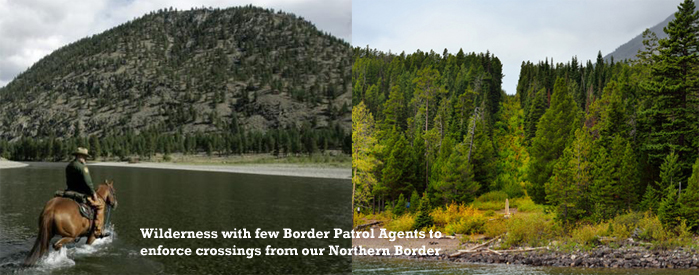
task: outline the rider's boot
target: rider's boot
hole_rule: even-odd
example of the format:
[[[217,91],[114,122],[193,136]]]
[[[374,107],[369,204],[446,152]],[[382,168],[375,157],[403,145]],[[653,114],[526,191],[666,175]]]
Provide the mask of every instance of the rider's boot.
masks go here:
[[[96,217],[94,221],[95,225],[94,236],[100,238],[107,237],[111,235],[107,232],[103,232],[103,227],[105,211],[104,210],[105,203],[100,197],[93,201],[92,197],[87,199],[94,208],[96,212]]]

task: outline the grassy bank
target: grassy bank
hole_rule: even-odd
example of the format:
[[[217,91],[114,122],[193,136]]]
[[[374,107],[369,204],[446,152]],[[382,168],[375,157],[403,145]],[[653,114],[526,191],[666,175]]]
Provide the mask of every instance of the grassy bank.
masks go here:
[[[688,227],[683,225],[673,228],[664,228],[657,216],[647,212],[629,212],[599,223],[583,222],[566,226],[556,220],[555,215],[547,212],[545,206],[534,204],[529,197],[510,199],[510,217],[505,217],[505,200],[499,194],[486,194],[469,204],[452,204],[430,210],[429,215],[432,219],[432,225],[421,230],[437,230],[449,235],[456,235],[462,243],[479,242],[499,236],[501,240],[494,249],[511,249],[519,247],[536,247],[547,246],[552,249],[569,252],[576,251],[587,251],[603,246],[617,248],[632,242],[652,250],[666,250],[680,247],[692,249],[699,249],[698,237],[690,231]],[[416,229],[414,224],[419,213],[406,213],[402,215],[393,215],[390,209],[380,214],[354,214],[354,226],[380,220],[387,229],[397,231],[408,231]]]

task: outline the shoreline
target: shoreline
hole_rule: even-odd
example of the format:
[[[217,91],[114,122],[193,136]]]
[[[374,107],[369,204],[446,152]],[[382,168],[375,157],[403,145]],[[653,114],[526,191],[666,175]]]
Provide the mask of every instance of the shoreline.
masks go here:
[[[1,160],[0,161],[0,169],[4,169],[19,168],[25,167],[29,165],[29,164],[24,163],[20,162],[11,161],[3,159]]]
[[[428,260],[484,264],[499,264],[537,266],[565,267],[604,268],[642,268],[699,269],[699,251],[689,248],[682,248],[653,250],[649,248],[647,244],[630,239],[622,242],[619,247],[612,248],[608,245],[600,245],[592,249],[584,250],[565,251],[554,247],[532,251],[514,251],[508,252],[495,250],[489,245],[480,250],[451,257],[452,253],[474,247],[478,243],[469,243],[463,244],[457,239],[432,238],[414,239],[397,239],[393,241],[376,238],[352,238],[352,248],[377,249],[385,248],[392,252],[395,245],[399,245],[405,248],[413,248],[440,249],[440,255],[388,255],[352,255],[356,257],[382,257],[415,260]]]
[[[186,164],[170,163],[154,163],[144,162],[138,163],[116,162],[96,162],[87,164],[91,166],[123,167],[136,168],[166,169],[192,171],[219,172],[249,174],[264,175],[305,177],[314,178],[351,179],[351,169],[347,168],[317,167],[306,165],[284,164],[243,164],[211,165]]]
[[[466,254],[456,257],[450,257],[446,253],[435,256],[371,255],[353,255],[353,257],[381,257],[414,260],[425,260],[444,261],[477,264],[500,264],[532,266],[598,268],[641,269],[677,269],[690,270],[699,269],[699,263],[696,252],[680,248],[671,250],[650,250],[644,247],[632,246],[613,249],[607,246],[601,246],[588,251],[565,252],[553,249],[527,252],[495,254],[483,251],[475,253]]]

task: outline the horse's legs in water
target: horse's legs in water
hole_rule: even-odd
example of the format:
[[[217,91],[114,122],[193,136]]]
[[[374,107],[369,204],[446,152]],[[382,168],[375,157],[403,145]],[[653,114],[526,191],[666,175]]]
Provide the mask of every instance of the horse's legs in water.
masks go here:
[[[75,241],[77,239],[73,237],[63,237],[63,238],[56,242],[53,246],[56,251],[60,250],[64,244]]]
[[[93,235],[95,234],[91,234],[88,238],[86,244],[91,245],[96,239],[97,238]]]

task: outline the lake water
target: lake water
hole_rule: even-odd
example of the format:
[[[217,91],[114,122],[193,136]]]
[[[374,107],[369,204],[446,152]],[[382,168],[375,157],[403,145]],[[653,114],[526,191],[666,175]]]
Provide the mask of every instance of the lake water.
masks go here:
[[[620,275],[624,274],[657,275],[682,275],[699,274],[698,270],[644,269],[577,268],[547,267],[538,267],[517,265],[495,264],[473,264],[434,260],[415,260],[395,258],[373,257],[366,257],[354,256],[352,263],[353,274],[464,274],[514,275],[586,275],[597,274]]]
[[[65,188],[64,164],[44,163],[33,163],[28,168],[0,169],[0,274],[8,273],[31,274],[95,274],[100,273],[123,274],[181,273],[194,274],[215,273],[238,274],[290,274],[343,273],[351,270],[351,257],[331,256],[256,256],[250,259],[245,256],[140,256],[140,248],[153,248],[159,245],[170,248],[261,248],[263,255],[265,246],[284,247],[309,248],[327,248],[330,244],[351,248],[351,239],[225,239],[220,236],[215,239],[144,239],[139,228],[160,228],[181,231],[216,231],[261,228],[268,231],[281,231],[283,227],[295,230],[332,230],[337,227],[349,231],[352,225],[350,208],[351,184],[349,179],[325,179],[152,169],[109,167],[90,167],[94,182],[101,182],[106,178],[114,180],[119,204],[112,216],[115,236],[97,241],[93,246],[84,245],[84,240],[71,248],[52,252],[35,267],[24,270],[17,268],[31,248],[38,232],[37,223],[39,213],[55,191]]]

